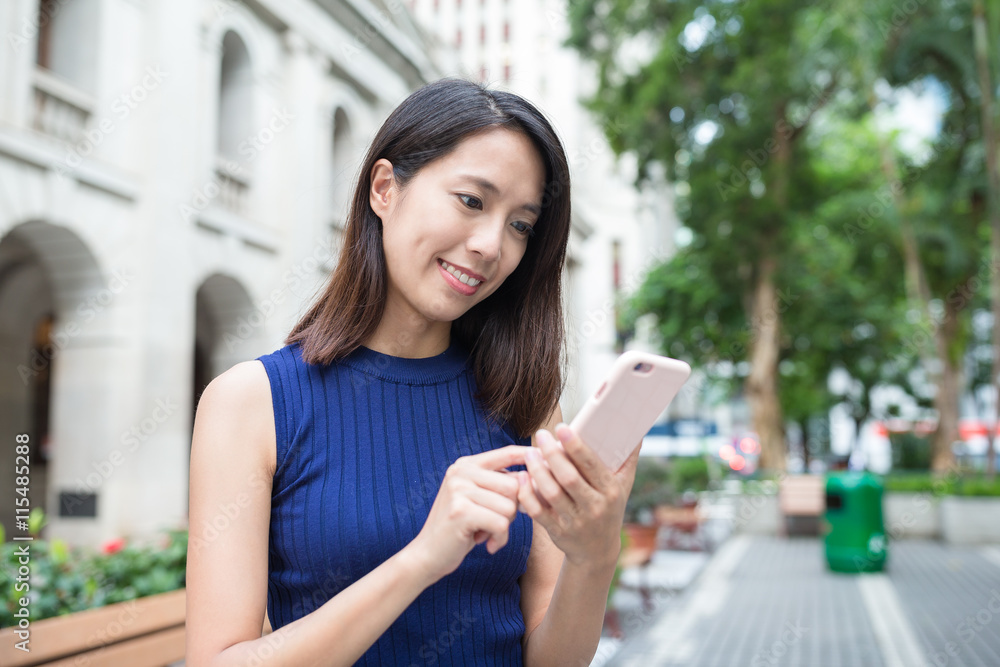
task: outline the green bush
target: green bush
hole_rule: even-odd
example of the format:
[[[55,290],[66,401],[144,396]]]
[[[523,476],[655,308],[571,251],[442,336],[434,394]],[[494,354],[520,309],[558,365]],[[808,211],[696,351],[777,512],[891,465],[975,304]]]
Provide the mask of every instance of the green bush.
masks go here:
[[[943,495],[951,495],[954,490],[954,480],[950,478],[937,479],[929,473],[891,473],[883,477],[883,484],[886,492],[931,493]]]
[[[671,466],[662,459],[643,457],[638,460],[635,477],[632,489],[626,504],[625,522],[634,522],[637,518],[638,512],[644,508],[652,508],[659,504],[666,504],[671,502],[675,494],[675,490],[671,477]]]
[[[981,476],[959,477],[955,485],[955,495],[962,496],[979,496],[996,497],[1000,496],[1000,479],[988,480],[985,476]]]
[[[707,490],[710,478],[709,465],[705,458],[701,456],[694,457],[674,457],[671,461],[671,478],[674,487],[678,492],[693,491],[702,491]]]
[[[652,508],[658,505],[679,503],[682,493],[689,491],[703,491],[708,489],[712,474],[708,465],[719,466],[715,461],[710,463],[702,455],[693,457],[674,457],[667,459],[648,457],[640,458],[637,464],[635,481],[626,506],[626,521],[634,521],[642,508]],[[715,476],[722,476],[717,470]]]
[[[185,584],[187,530],[170,530],[161,548],[126,544],[126,540],[115,540],[105,544],[103,552],[70,547],[61,539],[43,540],[36,535],[40,525],[32,533],[35,537],[34,541],[2,542],[0,550],[0,628],[16,624],[13,613],[20,608],[17,601],[26,595],[30,600],[29,620],[34,621],[182,588]],[[30,544],[30,591],[17,590],[18,548]]]
[[[985,475],[977,473],[965,473],[957,475],[936,476],[930,473],[891,473],[883,478],[884,487],[887,492],[929,493],[938,496],[948,495],[976,497],[995,497],[1000,496],[1000,478],[989,480]]]

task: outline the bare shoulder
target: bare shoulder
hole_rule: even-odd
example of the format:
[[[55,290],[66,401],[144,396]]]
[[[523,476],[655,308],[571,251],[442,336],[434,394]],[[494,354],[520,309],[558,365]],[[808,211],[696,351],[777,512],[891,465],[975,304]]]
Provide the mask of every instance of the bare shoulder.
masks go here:
[[[252,453],[262,458],[258,460],[266,465],[268,471],[273,474],[276,463],[276,454],[274,420],[270,382],[263,364],[257,360],[239,362],[211,381],[202,394],[197,408],[196,429],[199,420],[207,421],[210,428],[220,428],[246,437],[236,439],[245,447],[251,447],[251,452],[244,450],[243,454]]]
[[[188,665],[207,665],[230,646],[260,637],[266,612],[269,524],[275,451],[274,423],[269,380],[261,361],[240,362],[211,381],[199,399],[192,440],[189,491],[189,537],[186,582],[186,657]]]

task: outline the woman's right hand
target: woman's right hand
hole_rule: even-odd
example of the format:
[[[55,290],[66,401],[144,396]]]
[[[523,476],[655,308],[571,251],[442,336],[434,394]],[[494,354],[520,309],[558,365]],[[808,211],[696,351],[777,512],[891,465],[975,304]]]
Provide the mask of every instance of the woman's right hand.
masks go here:
[[[502,469],[514,465],[523,465],[525,453],[530,447],[515,445],[509,445],[501,448],[459,458],[448,468],[423,528],[409,545],[435,581],[456,570],[475,545],[487,540],[487,550],[493,555],[508,542],[510,524],[518,512],[518,476]]]

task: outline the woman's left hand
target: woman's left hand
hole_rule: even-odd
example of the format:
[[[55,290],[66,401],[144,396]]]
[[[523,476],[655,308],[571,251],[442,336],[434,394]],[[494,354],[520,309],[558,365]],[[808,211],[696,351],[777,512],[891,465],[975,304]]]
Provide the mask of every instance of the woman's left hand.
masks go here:
[[[523,471],[517,473],[520,483],[518,499],[525,512],[544,527],[554,543],[565,555],[567,560],[575,564],[596,564],[614,566],[621,549],[621,530],[626,501],[633,487],[640,442],[618,472],[612,472],[583,442],[568,425],[560,423],[555,429],[559,442],[544,428],[535,433],[539,448],[533,448],[526,456],[527,474]]]

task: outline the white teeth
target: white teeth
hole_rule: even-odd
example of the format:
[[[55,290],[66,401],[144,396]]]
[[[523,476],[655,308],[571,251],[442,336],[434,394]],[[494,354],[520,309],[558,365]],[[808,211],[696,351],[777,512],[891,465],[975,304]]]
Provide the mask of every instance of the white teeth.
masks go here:
[[[470,286],[477,286],[481,281],[477,280],[458,270],[443,260],[441,260],[442,265],[446,270],[457,278],[461,282]]]

